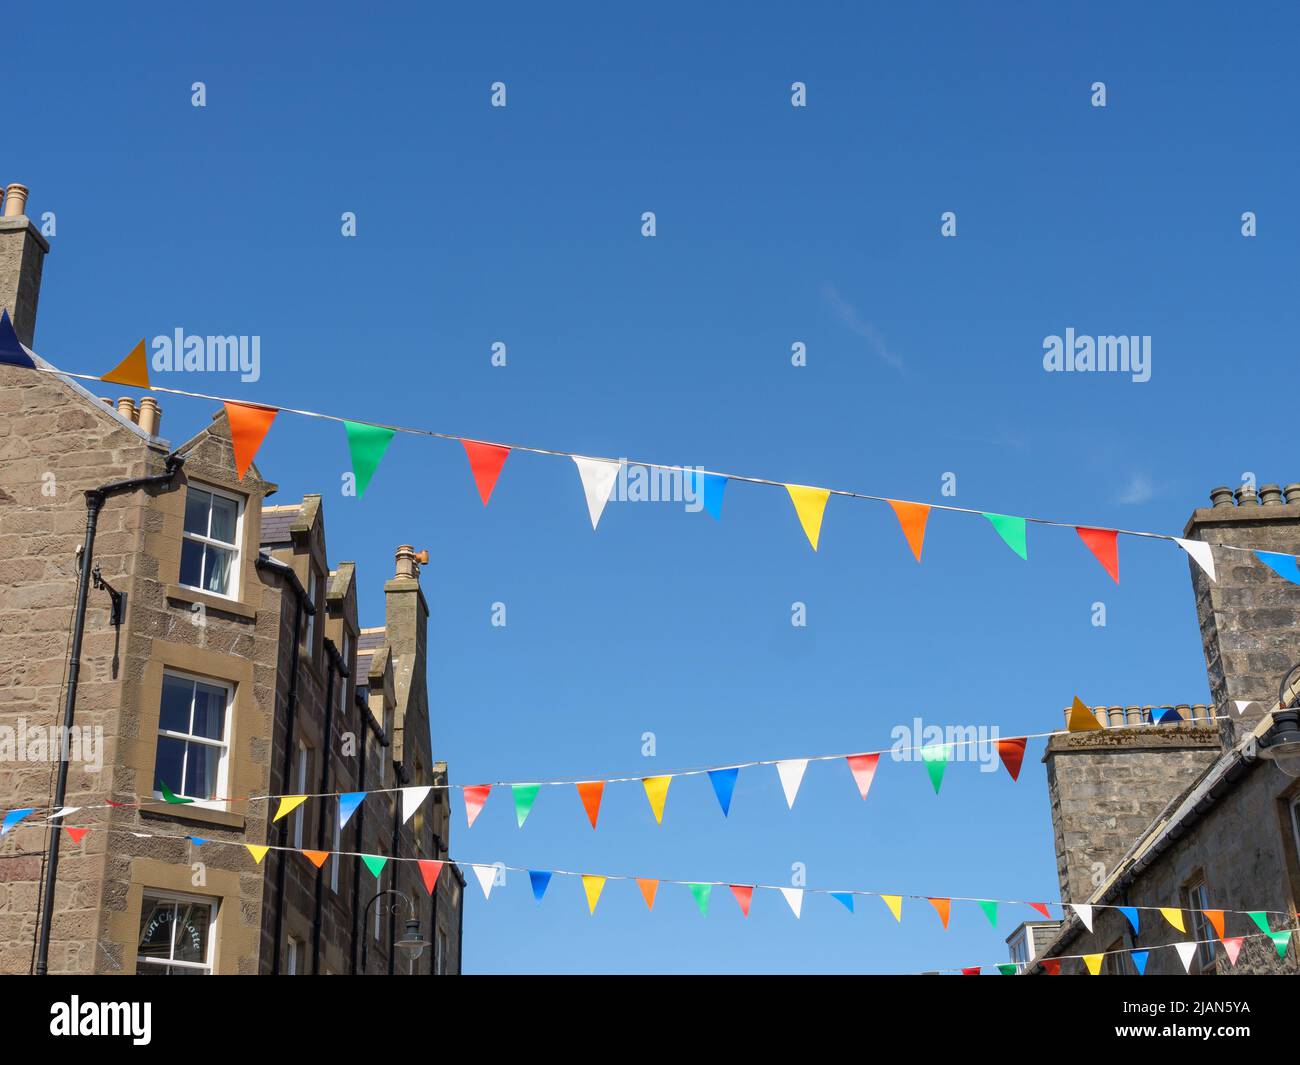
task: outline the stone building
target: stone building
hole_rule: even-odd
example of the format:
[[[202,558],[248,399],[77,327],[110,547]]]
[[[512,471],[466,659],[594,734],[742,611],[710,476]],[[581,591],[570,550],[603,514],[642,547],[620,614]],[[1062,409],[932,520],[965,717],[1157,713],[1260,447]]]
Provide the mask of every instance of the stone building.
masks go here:
[[[0,974],[39,971],[38,943],[48,932],[48,972],[102,974],[459,973],[463,879],[454,865],[443,866],[432,893],[416,861],[389,861],[375,874],[356,854],[437,862],[448,856],[447,765],[433,759],[425,671],[427,607],[415,551],[399,546],[381,628],[360,628],[354,564],[330,565],[320,496],[282,507],[265,503],[277,488],[254,466],[238,478],[225,412],[174,450],[160,435],[161,412],[152,396],[110,402],[56,375],[0,364],[0,811],[52,806],[60,726],[71,681],[69,649],[91,493],[105,485],[149,476],[151,483],[102,493],[90,562],[95,581],[86,610],[65,806],[83,808],[63,818],[70,831],[52,829],[41,812],[18,824],[0,840]],[[0,225],[0,300],[24,345],[31,346],[44,256],[49,248],[23,213],[27,191],[11,185]],[[337,798],[311,798],[277,823],[266,795],[340,793],[427,786],[433,789],[407,820],[396,792],[370,794],[342,828]],[[59,832],[52,921],[43,929],[41,918],[51,831]],[[393,946],[413,933],[427,946],[419,953]],[[317,866],[299,851],[344,851]],[[257,862],[244,844],[279,846]],[[126,595],[120,624],[114,624],[113,595]]]
[[[1180,723],[1154,724],[1151,707],[1098,707],[1093,710],[1102,729],[1053,737],[1045,752],[1061,899],[1110,907],[1172,907],[1182,910],[1183,933],[1154,910],[1140,910],[1137,933],[1118,909],[1096,908],[1091,932],[1070,911],[1046,942],[1027,952],[1021,929],[1009,939],[1029,973],[1042,973],[1042,960],[1061,956],[1061,973],[1085,971],[1077,955],[1151,948],[1195,940],[1200,943],[1189,970],[1195,973],[1300,973],[1299,936],[1282,956],[1247,915],[1225,913],[1224,937],[1245,937],[1235,966],[1203,910],[1268,910],[1271,931],[1295,926],[1300,883],[1300,756],[1280,757],[1277,742],[1300,695],[1290,678],[1300,658],[1300,587],[1280,577],[1248,551],[1215,550],[1215,581],[1189,559],[1211,694],[1217,708],[1179,706]],[[1184,532],[1185,539],[1300,554],[1300,484],[1213,490],[1211,507],[1193,512]],[[1145,971],[1152,974],[1185,972],[1176,950],[1150,950]],[[1135,973],[1130,955],[1116,952],[1104,958],[1104,972]]]

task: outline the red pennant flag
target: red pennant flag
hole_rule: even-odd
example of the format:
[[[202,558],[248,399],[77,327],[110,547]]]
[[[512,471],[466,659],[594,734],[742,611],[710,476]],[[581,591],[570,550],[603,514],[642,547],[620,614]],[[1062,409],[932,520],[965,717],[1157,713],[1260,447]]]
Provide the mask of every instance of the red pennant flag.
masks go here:
[[[1001,760],[1014,782],[1018,780],[1018,776],[1026,749],[1027,738],[1017,738],[1005,739],[997,741],[997,748]]]
[[[88,832],[89,828],[76,828],[68,826],[63,826],[65,830],[74,843],[79,844]]]
[[[577,789],[593,829],[595,829],[605,786],[605,781],[595,781],[576,784]]]
[[[483,505],[487,505],[501,470],[510,452],[510,448],[462,439],[461,442],[467,454],[471,468]]]
[[[1045,973],[1050,976],[1060,975],[1061,962],[1057,959],[1042,959],[1040,963]]]
[[[467,827],[471,827],[482,809],[491,790],[491,785],[481,785],[477,786],[468,786],[464,788],[464,798],[466,809]]]
[[[430,860],[419,860],[418,864],[427,892],[432,896],[444,863],[440,861]]]
[[[118,808],[126,808],[136,805],[134,804],[127,804],[115,802],[105,798],[105,802],[109,807]]]
[[[879,759],[879,753],[872,753],[847,756],[846,760],[851,770],[862,799],[866,799],[876,771]]]
[[[928,515],[931,509],[929,505],[892,500],[888,500],[896,515],[906,539],[918,562],[921,561],[922,552]]]
[[[1243,937],[1227,937],[1222,940],[1226,952],[1229,958],[1230,963],[1234,968],[1240,952],[1243,941]]]
[[[734,885],[730,885],[730,889],[745,917],[748,917],[754,889],[753,886]]]
[[[324,862],[329,856],[329,852],[325,851],[305,850],[305,849],[300,852],[309,859],[317,869],[321,868]]]
[[[1120,583],[1117,538],[1117,532],[1112,530],[1083,527],[1076,527],[1076,532],[1115,582]]]
[[[1051,914],[1046,903],[1027,903],[1031,908],[1040,913],[1046,918],[1051,919]]]
[[[243,479],[278,412],[276,408],[254,406],[227,401],[223,406],[230,426],[236,469],[239,479]]]
[[[943,926],[945,930],[947,929],[950,915],[951,900],[948,898],[929,898],[928,900],[939,915]]]
[[[976,966],[974,967],[962,968],[961,973],[964,975],[981,975],[981,966]]]

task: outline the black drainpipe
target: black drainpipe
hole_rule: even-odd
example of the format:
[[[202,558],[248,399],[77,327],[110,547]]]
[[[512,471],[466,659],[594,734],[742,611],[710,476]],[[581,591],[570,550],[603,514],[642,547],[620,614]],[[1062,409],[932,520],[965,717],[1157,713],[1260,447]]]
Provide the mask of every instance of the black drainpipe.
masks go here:
[[[332,758],[332,746],[333,700],[335,669],[331,668],[328,674],[327,692],[325,701],[322,762],[319,791],[323,795],[329,794],[329,769]],[[319,875],[316,882],[312,948],[313,964],[313,975],[320,975],[320,942],[322,926],[324,875]],[[332,642],[324,639],[324,646],[333,667],[337,667],[341,684],[346,682],[348,671]],[[318,824],[318,850],[326,850],[325,819],[322,812]],[[335,855],[328,859],[333,862],[338,860]],[[340,816],[336,807],[334,817]]]
[[[359,969],[359,951],[364,941],[361,937],[365,935],[364,917],[360,917],[360,859],[353,859],[354,870],[352,890],[353,939],[352,946],[352,974],[357,976]],[[366,773],[369,732],[365,719],[366,714],[360,711],[360,707],[354,707],[357,711],[361,726],[360,763],[357,790],[362,792],[366,791]],[[364,802],[355,815],[355,851],[360,854],[363,844]]]
[[[387,952],[388,958],[388,975],[394,975],[395,969],[397,905],[390,908],[389,931]],[[400,800],[394,803],[391,847],[390,852],[395,860],[399,855],[401,816],[400,818],[401,805]],[[393,873],[392,880],[394,888],[398,888],[398,875],[400,864],[394,860],[392,864]],[[418,910],[413,910],[412,916],[418,917]],[[405,784],[405,778],[399,782]]]
[[[165,457],[166,473],[114,482],[85,491],[87,513],[72,636],[60,758],[54,802],[55,809],[61,809],[65,803],[69,763],[67,742],[74,721],[88,593],[98,516],[108,497],[149,487],[171,485],[184,460],[173,452]],[[49,834],[41,907],[40,927],[34,975],[47,975],[54,897],[62,834],[56,827]]]

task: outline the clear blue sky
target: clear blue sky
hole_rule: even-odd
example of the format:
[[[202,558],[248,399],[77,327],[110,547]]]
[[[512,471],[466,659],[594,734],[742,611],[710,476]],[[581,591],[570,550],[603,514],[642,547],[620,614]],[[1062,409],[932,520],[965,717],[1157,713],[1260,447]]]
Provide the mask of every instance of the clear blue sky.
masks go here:
[[[212,375],[161,375],[157,383],[492,439],[719,469],[937,502],[943,473],[956,473],[960,506],[1177,533],[1214,484],[1300,480],[1285,418],[1295,368],[1297,245],[1294,8],[1089,5],[757,5],[709,12],[697,4],[545,6],[309,5],[298,15],[238,2],[200,12],[160,3],[119,10],[27,6],[7,49],[4,179],[31,186],[30,214],[57,213],[35,349],[66,369],[104,372],[144,334],[259,334],[263,378],[249,385]],[[1030,530],[1030,562],[1020,562],[979,518],[936,513],[919,567],[883,505],[833,499],[814,555],[783,491],[732,484],[721,524],[671,505],[612,503],[594,535],[569,461],[513,455],[485,512],[458,445],[399,436],[362,502],[338,494],[348,454],[338,425],[282,416],[258,458],[284,502],[322,491],[332,563],[357,561],[365,624],[378,624],[396,543],[427,547],[433,744],[458,782],[664,772],[696,765],[887,747],[898,722],[999,726],[1006,735],[1054,728],[1075,691],[1092,703],[1204,702],[1208,695],[1186,559],[1169,544],[1122,541],[1118,588],[1067,530]],[[770,768],[743,775],[727,822],[702,777],[676,782],[658,828],[637,785],[612,785],[594,834],[572,790],[544,792],[522,832],[503,793],[467,832],[458,803],[451,853],[462,860],[679,878],[785,883],[801,861],[811,885],[931,894],[1058,898],[1040,743],[1018,781],[954,764],[937,799],[919,765],[883,763],[867,804],[842,764],[812,765],[792,813]],[[901,927],[872,899],[852,918],[831,899],[810,897],[798,922],[775,893],[757,897],[748,922],[724,893],[702,920],[685,888],[664,888],[651,915],[633,885],[610,884],[593,919],[577,882],[556,881],[540,908],[519,876],[485,902],[471,882],[464,923],[467,971],[907,971],[1004,959],[1003,936],[1030,910],[1007,910],[996,933],[973,905],[957,905],[947,933],[924,903],[906,905]],[[1152,336],[1152,380],[1043,373],[1042,338],[1065,331]],[[177,442],[208,421],[210,404],[165,399],[164,434]],[[957,212],[958,237],[939,237],[941,212]],[[1259,237],[1240,236],[1241,212],[1258,213]],[[808,83],[808,108],[789,106],[794,80]],[[340,236],[341,212],[357,212],[359,236]],[[790,626],[791,602],[807,603],[808,628]],[[657,212],[658,236],[640,236],[641,212]],[[792,342],[807,343],[809,366],[790,367]],[[1108,107],[1088,105],[1095,80],[1107,82]],[[492,342],[508,344],[508,367],[489,365]],[[508,108],[488,106],[496,80],[507,83]],[[507,604],[507,628],[489,625],[495,601]],[[1107,627],[1089,624],[1094,601],[1107,604]],[[207,108],[189,103],[196,80],[207,83]],[[645,731],[657,735],[657,758],[640,756]]]

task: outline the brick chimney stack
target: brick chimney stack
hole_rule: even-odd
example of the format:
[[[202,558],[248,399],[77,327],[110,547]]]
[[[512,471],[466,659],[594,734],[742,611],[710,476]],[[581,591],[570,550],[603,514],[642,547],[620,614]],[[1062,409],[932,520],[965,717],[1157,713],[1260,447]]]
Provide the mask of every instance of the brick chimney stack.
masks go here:
[[[32,347],[44,259],[49,250],[49,244],[26,215],[28,188],[17,183],[8,185],[5,194],[3,213],[0,217],[0,306],[8,310],[18,337],[25,346]]]

